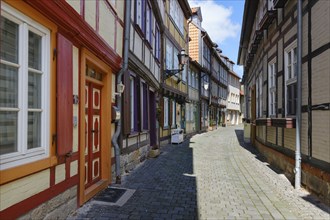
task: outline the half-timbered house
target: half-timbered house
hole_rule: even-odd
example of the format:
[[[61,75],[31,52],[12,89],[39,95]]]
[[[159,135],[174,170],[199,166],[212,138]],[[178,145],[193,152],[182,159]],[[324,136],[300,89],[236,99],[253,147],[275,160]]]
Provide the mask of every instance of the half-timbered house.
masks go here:
[[[122,56],[124,1],[109,0],[91,1],[86,0],[78,1],[35,1],[31,0],[13,1],[3,0],[1,4],[1,29],[0,114],[0,219],[13,219],[19,217],[37,219],[49,218],[65,219],[67,215],[111,183],[111,136],[113,129],[111,122],[111,107],[114,101],[114,79],[121,66]]]
[[[128,58],[128,71],[124,73],[124,80],[125,88],[123,96],[123,128],[121,138],[121,156],[120,160],[122,172],[130,171],[139,163],[146,159],[149,149],[158,147],[158,130],[157,109],[159,97],[161,74],[161,56],[161,31],[163,27],[164,13],[164,5],[163,1],[135,0],[131,2],[130,42]]]
[[[162,41],[164,58],[164,66],[161,72],[161,88],[160,107],[161,114],[160,119],[160,140],[161,144],[169,142],[171,135],[171,131],[176,128],[185,129],[185,104],[188,96],[187,73],[187,65],[183,65],[179,63],[178,55],[186,55],[188,52],[188,25],[187,21],[191,15],[191,10],[187,0],[166,0],[168,1],[163,1],[165,10],[164,19],[164,29]]]
[[[330,54],[330,2],[319,0],[259,0],[259,1],[245,1],[244,16],[238,58],[238,63],[244,66],[243,80],[245,89],[246,124],[247,132],[251,127],[250,136],[246,131],[245,138],[250,138],[251,143],[257,147],[260,152],[264,154],[269,162],[279,168],[298,189],[302,185],[325,200],[329,205],[330,179],[330,141],[329,137],[330,129],[330,97],[329,88],[330,76],[329,72],[330,66],[329,58]]]

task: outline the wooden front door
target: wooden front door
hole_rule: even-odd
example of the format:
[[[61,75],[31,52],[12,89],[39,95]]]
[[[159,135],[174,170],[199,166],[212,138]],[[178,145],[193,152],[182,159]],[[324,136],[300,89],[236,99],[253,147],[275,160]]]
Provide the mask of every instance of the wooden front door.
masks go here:
[[[150,121],[149,119],[150,125],[149,124],[150,132],[150,146],[153,147],[157,145],[157,136],[156,119],[156,104],[155,93],[151,91],[149,93],[149,103]]]
[[[85,139],[86,137],[85,144],[85,188],[87,188],[101,179],[101,86],[95,84],[87,81],[85,87]]]

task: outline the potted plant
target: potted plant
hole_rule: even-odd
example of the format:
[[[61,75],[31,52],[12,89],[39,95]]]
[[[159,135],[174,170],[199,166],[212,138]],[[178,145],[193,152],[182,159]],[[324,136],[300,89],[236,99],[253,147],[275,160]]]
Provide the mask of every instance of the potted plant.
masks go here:
[[[149,152],[148,156],[152,158],[155,158],[159,156],[160,152],[159,146],[157,144],[153,146],[152,146],[151,150]]]

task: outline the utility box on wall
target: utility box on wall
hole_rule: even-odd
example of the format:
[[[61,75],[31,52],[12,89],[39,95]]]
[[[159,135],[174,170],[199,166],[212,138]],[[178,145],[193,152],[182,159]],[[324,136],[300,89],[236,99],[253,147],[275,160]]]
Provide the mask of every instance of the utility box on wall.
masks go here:
[[[112,109],[112,121],[111,121],[112,123],[117,122],[120,120],[121,116],[121,114],[119,108],[115,106],[113,106]]]

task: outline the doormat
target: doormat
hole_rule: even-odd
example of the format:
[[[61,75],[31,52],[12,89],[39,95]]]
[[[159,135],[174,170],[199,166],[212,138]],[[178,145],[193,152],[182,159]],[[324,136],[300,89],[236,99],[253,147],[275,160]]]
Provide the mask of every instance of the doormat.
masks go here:
[[[126,189],[116,188],[109,187],[107,188],[101,192],[96,196],[95,195],[94,200],[99,201],[105,202],[116,203],[120,198],[126,191]]]
[[[92,203],[96,204],[114,206],[123,206],[131,197],[134,193],[136,191],[132,189],[128,189],[113,187],[113,186],[107,188],[101,192],[93,198]]]

